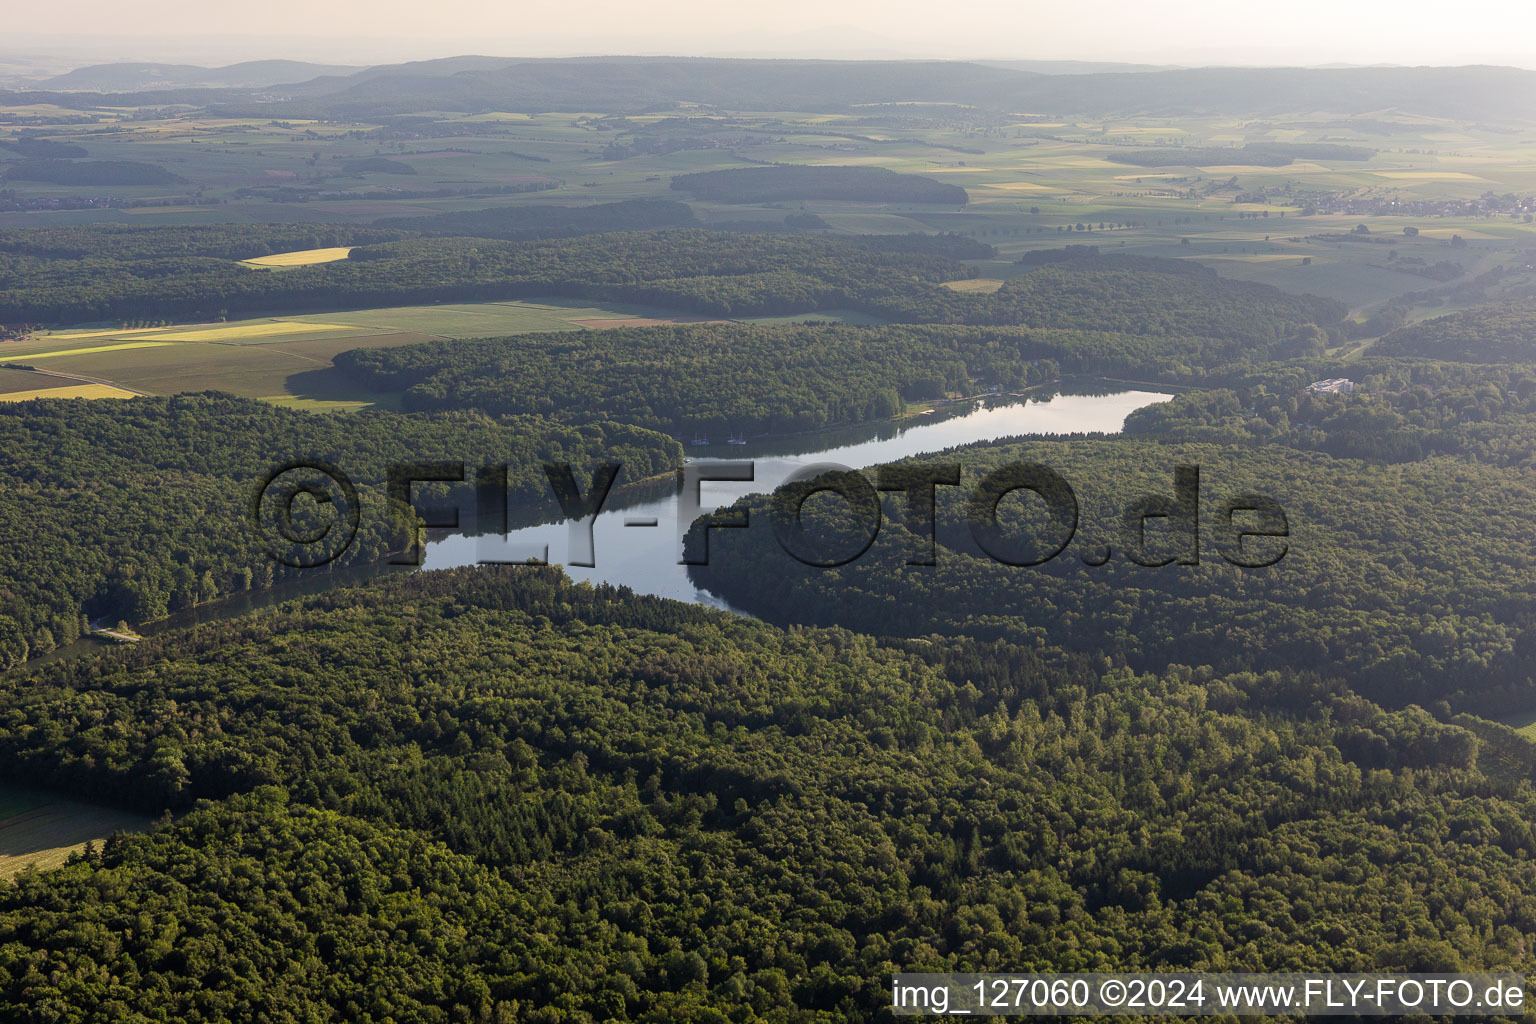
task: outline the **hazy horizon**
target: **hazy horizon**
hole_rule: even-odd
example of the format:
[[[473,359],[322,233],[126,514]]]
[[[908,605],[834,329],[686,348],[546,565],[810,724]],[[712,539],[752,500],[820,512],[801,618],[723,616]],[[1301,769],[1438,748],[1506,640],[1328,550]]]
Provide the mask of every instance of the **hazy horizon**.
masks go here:
[[[207,64],[281,58],[343,64],[391,63],[468,54],[520,57],[618,55],[1091,61],[1170,65],[1433,65],[1500,64],[1536,68],[1536,45],[1510,42],[1536,37],[1536,7],[1499,0],[1470,0],[1450,19],[1405,18],[1404,5],[1377,0],[1349,5],[1302,0],[1287,6],[1282,15],[1237,11],[1211,0],[1157,8],[1125,0],[1105,0],[1078,6],[981,2],[936,19],[932,5],[847,0],[831,5],[800,0],[721,8],[696,0],[641,6],[598,0],[575,10],[508,10],[479,0],[446,0],[428,10],[400,3],[372,4],[349,0],[318,4],[279,0],[256,13],[241,9],[209,9],[181,0],[148,0],[128,8],[92,0],[63,0],[12,12],[0,59],[76,65],[125,61]],[[262,30],[269,25],[303,25],[302,31],[278,36]]]

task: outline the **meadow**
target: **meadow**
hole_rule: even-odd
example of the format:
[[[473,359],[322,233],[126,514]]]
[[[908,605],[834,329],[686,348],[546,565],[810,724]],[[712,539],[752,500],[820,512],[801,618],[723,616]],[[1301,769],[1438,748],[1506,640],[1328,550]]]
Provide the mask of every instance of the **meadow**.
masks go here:
[[[7,880],[20,872],[58,867],[72,854],[81,851],[89,841],[99,846],[111,834],[142,831],[151,825],[152,819],[144,815],[117,810],[19,787],[0,786],[0,881]]]
[[[0,361],[83,377],[91,381],[76,381],[15,369],[0,370],[0,399],[17,400],[34,397],[127,397],[133,392],[156,394],[217,390],[310,410],[348,410],[373,404],[378,396],[361,396],[329,372],[335,354],[351,349],[392,347],[445,338],[464,338],[701,320],[654,307],[620,303],[590,303],[551,299],[543,300],[395,307],[158,328],[54,330],[0,346]]]

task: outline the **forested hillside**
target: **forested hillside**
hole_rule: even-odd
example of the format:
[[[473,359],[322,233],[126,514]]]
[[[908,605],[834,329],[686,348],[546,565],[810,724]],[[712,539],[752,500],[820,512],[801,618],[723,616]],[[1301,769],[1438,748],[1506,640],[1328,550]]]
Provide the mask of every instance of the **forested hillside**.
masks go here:
[[[1387,711],[1305,673],[1130,672],[1103,655],[1073,656],[1002,643],[890,646],[847,632],[784,631],[733,616],[561,582],[551,570],[429,573],[331,594],[279,612],[8,678],[0,703],[4,757],[23,778],[111,794],[145,807],[184,807],[201,795],[220,801],[0,893],[0,1006],[65,1021],[140,1014],[234,1022],[260,1018],[865,1021],[882,1018],[893,970],[1435,970],[1530,968],[1536,800],[1496,728],[1441,724],[1420,710]]]
[[[1155,146],[1121,147],[1106,154],[1104,158],[1115,162],[1149,167],[1223,165],[1287,166],[1298,160],[1334,160],[1367,161],[1376,153],[1370,148],[1332,143],[1290,144],[1275,142],[1248,143],[1240,147],[1206,147],[1202,148],[1161,145]]]
[[[8,181],[43,182],[60,185],[81,186],[104,185],[159,185],[184,183],[184,179],[157,165],[134,161],[43,159],[28,159],[13,163],[0,165],[0,179]]]
[[[161,262],[191,256],[237,261],[284,251],[389,242],[411,237],[411,233],[393,229],[309,224],[206,225],[193,227],[100,224],[85,226],[57,226],[40,229],[0,229],[0,257],[46,261],[77,261],[88,257],[129,265],[143,263],[164,272],[175,265]],[[51,263],[55,271],[63,268],[56,263]]]
[[[1482,305],[1396,329],[1378,341],[1372,351],[1384,356],[1407,356],[1479,363],[1536,363],[1536,302],[1528,299]]]
[[[1536,197],[1531,184],[1533,71],[1497,67],[1179,68],[1064,63],[463,56],[278,81],[283,66],[83,68],[46,88],[170,85],[140,94],[0,93],[0,765],[0,1024],[873,1024],[890,1021],[894,972],[1536,972]],[[726,492],[709,458],[756,460],[732,496],[830,458],[855,464],[851,502],[804,481],[671,529]],[[1339,26],[1275,7],[1213,28],[1270,47],[1294,21],[1320,40]],[[0,79],[44,74],[31,56],[2,54]],[[452,534],[415,568],[427,521]],[[589,560],[580,515],[604,491]],[[532,545],[479,542],[524,526]]]
[[[0,669],[79,637],[83,617],[141,622],[302,573],[274,561],[262,536],[248,526],[248,505],[266,473],[293,458],[332,462],[357,484],[371,512],[337,565],[378,563],[403,540],[383,513],[385,475],[390,463],[444,460],[508,465],[509,501],[533,507],[552,504],[543,461],[570,462],[585,474],[596,461],[621,461],[627,483],[672,470],[682,459],[677,442],[648,430],[592,419],[576,428],[535,417],[495,419],[478,414],[405,415],[380,411],[341,418],[303,414],[232,396],[212,394],[102,402],[64,400],[0,404],[0,521],[7,536],[28,540],[5,546],[0,565]]]
[[[701,431],[791,432],[899,415],[909,400],[942,398],[948,392],[974,393],[998,384],[1010,390],[1054,379],[1058,358],[1075,365],[1106,357],[1117,349],[1144,351],[1140,339],[1066,332],[1003,331],[965,328],[774,325],[744,330],[736,326],[698,325],[615,329],[577,335],[525,335],[468,342],[445,342],[341,353],[336,364],[353,381],[383,391],[404,391],[406,409],[476,408],[495,413],[533,413],[572,423],[607,417],[680,435]]]
[[[937,293],[939,283],[969,274],[952,256],[957,242],[940,236],[918,236],[904,242],[840,240],[789,234],[749,234],[676,230],[608,234],[522,243],[476,238],[426,238],[357,246],[347,260],[286,269],[278,274],[246,268],[232,261],[256,255],[238,231],[218,232],[210,238],[210,248],[238,238],[240,255],[225,260],[187,249],[187,243],[169,237],[166,252],[155,238],[120,237],[109,252],[57,254],[61,243],[49,232],[10,236],[0,263],[0,322],[79,322],[150,317],[195,320],[236,313],[544,296],[588,297],[647,303],[718,315],[807,312],[825,308],[876,307],[915,287]],[[64,229],[62,245],[90,237],[90,229]],[[963,255],[972,255],[978,243],[965,239]]]
[[[1319,354],[1329,338],[1321,323],[1334,324],[1344,313],[1338,303],[1229,280],[1175,261],[1113,257],[1046,263],[986,296],[920,286],[842,297],[843,304],[878,311],[894,319],[945,326],[697,326],[624,329],[571,337],[535,335],[346,351],[336,361],[349,378],[375,390],[404,392],[407,409],[475,408],[498,413],[536,413],[577,422],[600,415],[676,433],[692,430],[791,431],[894,415],[905,401],[1000,388],[1011,390],[1050,378],[1059,370],[1182,381],[1238,371],[1249,364]]]
[[[1512,469],[1536,462],[1536,369],[1529,365],[1478,365],[1410,359],[1367,358],[1348,364],[1326,359],[1251,367],[1223,381],[1229,386],[1179,395],[1173,401],[1135,411],[1124,425],[1128,434],[1168,440],[1281,445],[1388,463],[1419,461],[1436,455],[1452,455]],[[1350,373],[1360,386],[1354,394],[1316,394],[1304,389],[1309,381]]]
[[[874,548],[841,569],[810,568],[791,558],[776,544],[769,507],[758,501],[751,515],[763,528],[712,531],[708,566],[690,572],[737,606],[775,621],[841,625],[880,635],[921,636],[932,633],[1066,646],[1125,658],[1136,667],[1205,663],[1226,671],[1287,667],[1340,675],[1356,691],[1392,704],[1441,701],[1486,712],[1533,703],[1536,650],[1528,639],[1536,611],[1524,581],[1536,557],[1527,511],[1536,501],[1532,480],[1471,461],[1438,458],[1394,466],[1271,447],[1113,440],[980,444],[923,459],[962,465],[961,487],[939,487],[937,566],[906,566],[913,544],[894,507]],[[1040,566],[1010,566],[985,555],[969,529],[966,501],[987,471],[1015,462],[1041,463],[1060,474],[1076,492],[1080,516],[1075,537],[1060,556]],[[1132,562],[1121,515],[1143,494],[1172,496],[1176,465],[1200,467],[1199,563],[1152,568]],[[1248,493],[1269,496],[1285,510],[1287,539],[1245,542],[1281,560],[1265,568],[1241,569],[1223,560],[1222,501]],[[1005,550],[1029,559],[1045,556],[1066,528],[1022,516],[1022,498],[1004,505]],[[1152,520],[1142,561],[1187,558],[1189,544],[1166,523]],[[844,534],[834,534],[819,550],[849,551]],[[813,521],[832,515],[808,503],[805,515]],[[840,499],[826,498],[823,510],[846,508]],[[1100,566],[1104,544],[1114,553]]]

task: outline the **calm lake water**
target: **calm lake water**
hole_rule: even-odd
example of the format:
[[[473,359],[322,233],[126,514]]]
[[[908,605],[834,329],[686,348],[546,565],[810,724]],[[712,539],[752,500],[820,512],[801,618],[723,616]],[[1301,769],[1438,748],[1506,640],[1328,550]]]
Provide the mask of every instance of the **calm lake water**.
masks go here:
[[[732,460],[752,460],[755,472],[752,481],[706,481],[700,486],[702,512],[707,513],[754,492],[770,492],[799,468],[818,463],[833,463],[852,468],[867,468],[955,446],[1021,435],[1053,435],[1120,431],[1128,414],[1137,409],[1171,399],[1173,395],[1141,390],[1092,394],[1059,393],[952,408],[897,425],[889,423],[732,446],[719,437],[708,447],[689,446],[691,461],[703,470]],[[604,507],[593,525],[591,558],[578,548],[576,559],[595,563],[590,567],[572,564],[570,524],[546,524],[512,531],[506,538],[453,535],[426,542],[423,567],[437,569],[473,565],[487,559],[524,560],[532,553],[562,567],[575,580],[626,586],[636,592],[734,610],[723,599],[694,585],[680,559],[678,536],[678,498],[675,493],[652,500]],[[625,525],[639,520],[656,522],[654,526]]]

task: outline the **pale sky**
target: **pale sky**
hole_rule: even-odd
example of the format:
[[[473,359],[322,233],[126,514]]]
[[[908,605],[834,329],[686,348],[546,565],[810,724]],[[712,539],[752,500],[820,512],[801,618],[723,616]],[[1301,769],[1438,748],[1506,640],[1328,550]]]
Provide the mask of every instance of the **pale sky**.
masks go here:
[[[1536,4],[1529,0],[1464,0],[1451,4],[1404,0],[1300,0],[1258,4],[1229,0],[978,0],[961,4],[916,0],[581,0],[565,3],[490,0],[268,0],[258,3],[198,0],[9,0],[0,57],[37,52],[83,57],[212,63],[274,56],[358,64],[472,53],[513,56],[622,54],[1116,60],[1157,64],[1502,63],[1536,68]]]

